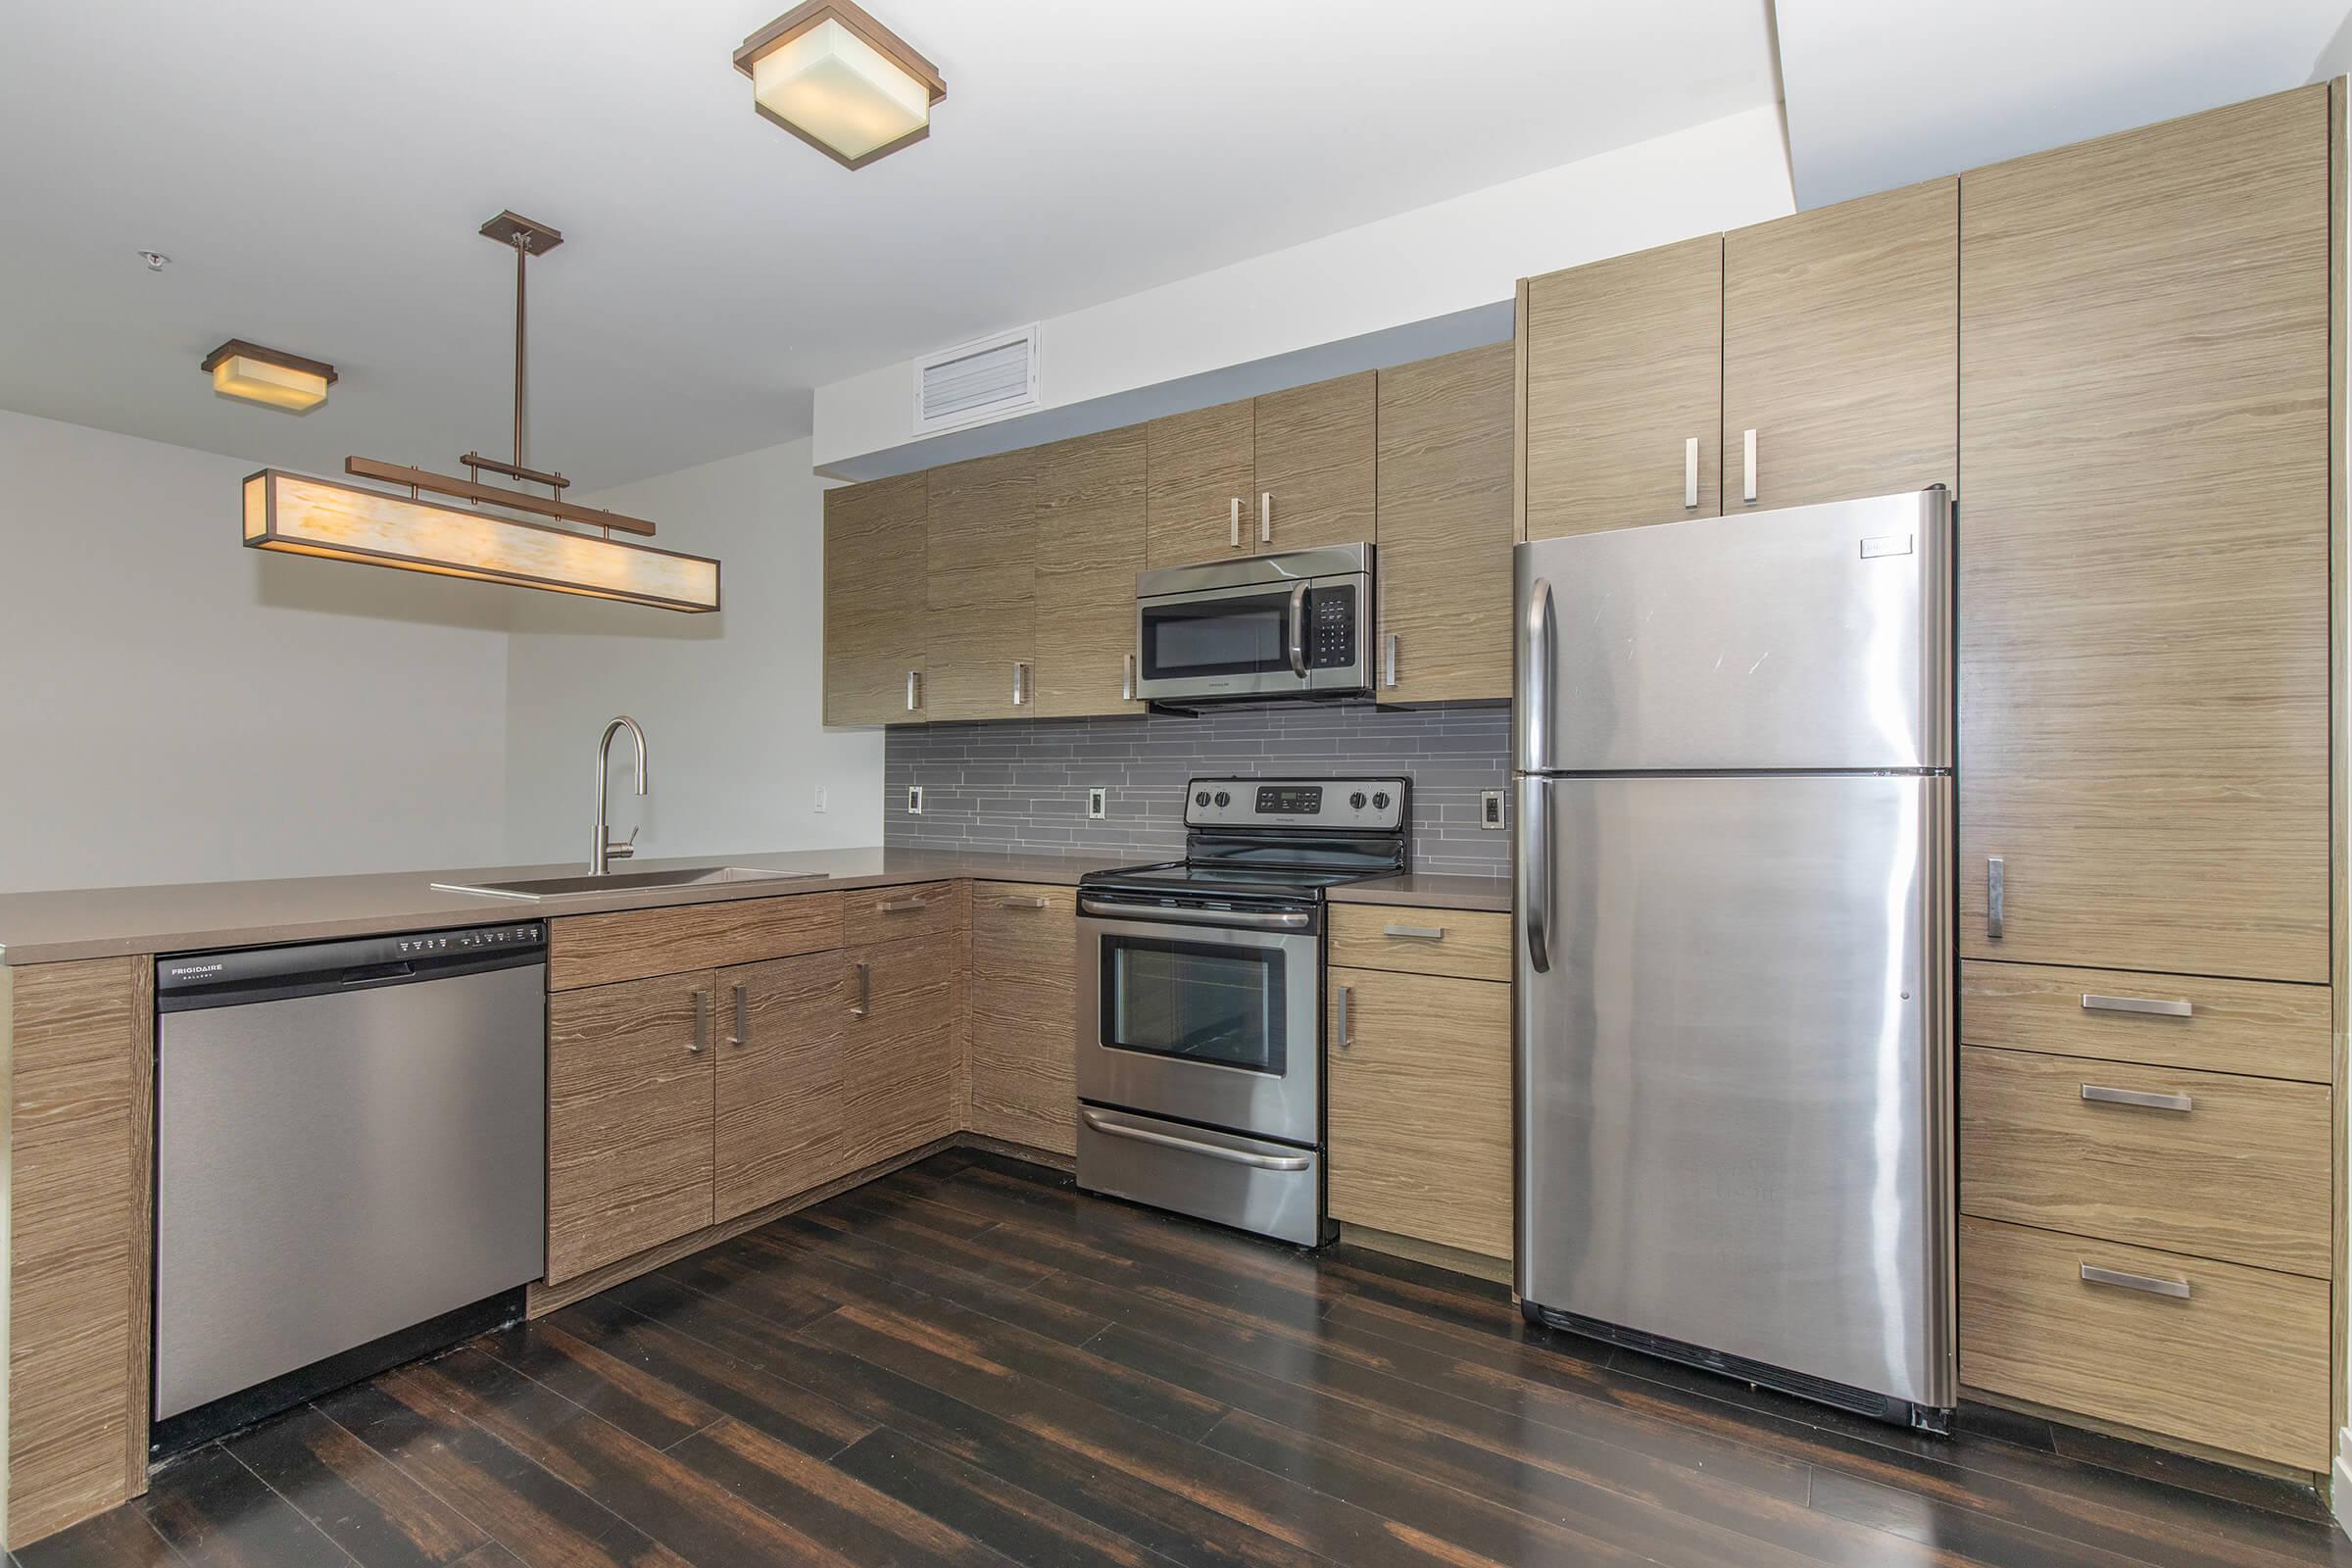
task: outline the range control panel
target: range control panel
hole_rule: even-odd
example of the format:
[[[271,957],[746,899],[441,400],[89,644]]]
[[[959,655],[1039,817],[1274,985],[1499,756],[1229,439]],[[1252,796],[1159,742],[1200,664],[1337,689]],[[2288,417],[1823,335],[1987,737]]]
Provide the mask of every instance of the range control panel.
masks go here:
[[[1276,826],[1382,831],[1402,829],[1409,784],[1401,776],[1370,779],[1194,779],[1189,786],[1185,814],[1188,827]]]

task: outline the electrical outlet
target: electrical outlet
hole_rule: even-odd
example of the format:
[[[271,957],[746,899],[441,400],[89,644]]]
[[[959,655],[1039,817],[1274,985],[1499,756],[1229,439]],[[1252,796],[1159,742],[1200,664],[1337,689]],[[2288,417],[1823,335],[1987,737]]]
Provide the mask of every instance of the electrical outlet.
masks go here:
[[[1105,819],[1107,814],[1107,790],[1103,787],[1092,787],[1088,789],[1087,806],[1087,814],[1090,819]]]
[[[908,814],[923,814],[923,790],[919,784],[907,787],[906,808]]]
[[[826,787],[820,784],[815,786],[813,790],[812,808],[815,813],[825,813],[828,809],[828,799]]]
[[[1483,830],[1497,831],[1503,830],[1506,825],[1504,802],[1504,792],[1500,790],[1481,791],[1481,825]]]

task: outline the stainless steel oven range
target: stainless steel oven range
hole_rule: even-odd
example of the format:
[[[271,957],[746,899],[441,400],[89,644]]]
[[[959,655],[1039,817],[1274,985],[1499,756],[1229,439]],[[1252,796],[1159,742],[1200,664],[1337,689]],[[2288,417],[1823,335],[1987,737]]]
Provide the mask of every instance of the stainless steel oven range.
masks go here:
[[[1090,874],[1081,880],[1078,910],[1083,956],[1076,1069],[1080,1115],[1076,1178],[1080,1187],[1312,1247],[1325,1240],[1323,1031],[1325,889],[1338,883],[1400,873],[1407,865],[1408,780],[1195,779],[1187,789],[1187,858],[1179,861]]]

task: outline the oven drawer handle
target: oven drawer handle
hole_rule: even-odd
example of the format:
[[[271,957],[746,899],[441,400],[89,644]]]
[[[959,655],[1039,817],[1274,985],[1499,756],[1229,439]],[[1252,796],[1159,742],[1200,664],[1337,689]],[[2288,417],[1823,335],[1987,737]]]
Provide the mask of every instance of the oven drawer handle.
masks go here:
[[[1302,929],[1312,925],[1313,915],[1303,912],[1254,913],[1243,911],[1205,910],[1113,902],[1083,896],[1078,903],[1082,913],[1103,918],[1143,921],[1209,925],[1242,929],[1274,931]]]
[[[1310,1169],[1311,1161],[1303,1156],[1273,1156],[1202,1143],[1154,1131],[1130,1127],[1105,1121],[1089,1108],[1083,1113],[1088,1127],[1103,1135],[1166,1147],[1226,1161],[1273,1171],[1297,1172]]]

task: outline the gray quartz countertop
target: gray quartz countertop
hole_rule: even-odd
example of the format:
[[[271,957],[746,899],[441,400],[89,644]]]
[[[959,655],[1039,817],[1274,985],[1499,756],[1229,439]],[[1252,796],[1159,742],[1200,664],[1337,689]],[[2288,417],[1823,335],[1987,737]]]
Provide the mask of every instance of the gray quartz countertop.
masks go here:
[[[619,871],[715,865],[819,873],[819,879],[603,892],[531,903],[433,889],[433,882],[472,883],[578,874],[579,863],[380,873],[325,877],[0,895],[0,961],[10,965],[332,939],[463,925],[962,878],[1071,885],[1086,871],[1132,862],[1133,855],[1115,858],[856,848],[625,861]]]
[[[1433,907],[1508,913],[1512,907],[1512,881],[1509,877],[1457,874],[1408,874],[1346,884],[1329,889],[1329,898],[1335,902]]]

